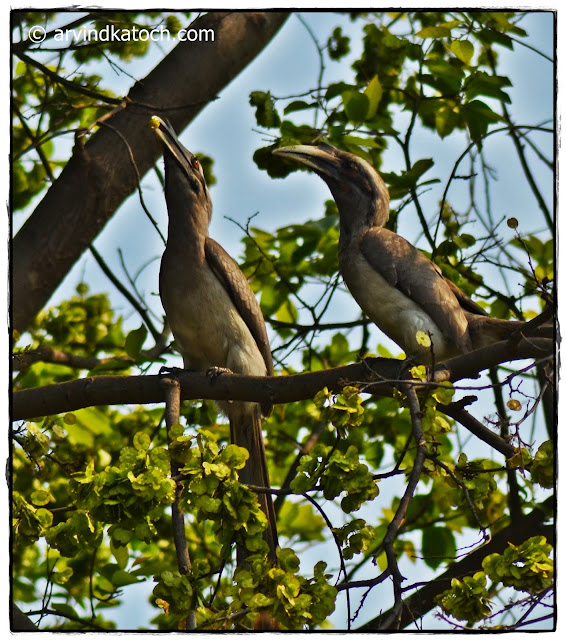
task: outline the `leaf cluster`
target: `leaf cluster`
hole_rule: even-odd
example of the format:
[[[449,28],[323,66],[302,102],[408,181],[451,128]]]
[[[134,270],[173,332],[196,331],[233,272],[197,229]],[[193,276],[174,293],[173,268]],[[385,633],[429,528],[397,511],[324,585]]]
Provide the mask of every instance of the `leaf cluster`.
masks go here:
[[[493,607],[490,594],[497,585],[510,586],[520,591],[525,591],[531,594],[537,594],[546,590],[552,585],[553,575],[553,562],[549,555],[552,549],[543,536],[534,536],[518,546],[509,543],[503,554],[495,553],[484,558],[482,565],[483,570],[477,572],[472,576],[452,580],[450,589],[439,595],[436,600],[445,612],[459,620],[464,620],[471,626],[489,615]],[[487,578],[491,580],[491,586],[487,588]]]

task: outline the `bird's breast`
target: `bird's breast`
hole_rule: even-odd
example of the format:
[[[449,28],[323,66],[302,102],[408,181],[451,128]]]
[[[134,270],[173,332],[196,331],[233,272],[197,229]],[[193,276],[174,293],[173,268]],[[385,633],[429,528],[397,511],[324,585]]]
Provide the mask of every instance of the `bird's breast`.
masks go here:
[[[409,355],[416,355],[423,363],[431,360],[430,348],[424,347],[417,340],[417,332],[430,333],[434,347],[435,359],[440,360],[452,355],[453,347],[444,337],[438,326],[422,308],[408,296],[390,283],[373,268],[359,251],[341,253],[340,265],[343,278],[352,295],[370,320]]]
[[[164,254],[160,276],[160,294],[167,318],[179,350],[183,357],[185,368],[193,370],[205,370],[211,367],[227,367],[235,373],[251,375],[266,375],[266,365],[251,333],[222,285],[205,263],[187,268],[186,262],[183,269],[169,266],[163,269],[163,261],[169,259]]]

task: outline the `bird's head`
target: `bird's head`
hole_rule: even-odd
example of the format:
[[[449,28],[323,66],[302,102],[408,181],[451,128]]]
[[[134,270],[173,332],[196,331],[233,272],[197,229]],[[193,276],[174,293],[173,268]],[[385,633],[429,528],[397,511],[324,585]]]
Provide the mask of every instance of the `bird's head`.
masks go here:
[[[150,118],[150,127],[154,130],[162,145],[165,169],[165,193],[170,217],[175,211],[186,212],[188,208],[193,208],[197,205],[207,207],[209,211],[209,220],[212,212],[211,202],[202,167],[197,157],[182,145],[170,123],[155,115]]]
[[[384,226],[389,216],[389,196],[387,188],[381,177],[370,163],[358,156],[338,149],[326,143],[321,143],[317,146],[305,145],[297,145],[275,149],[273,153],[297,162],[313,170],[326,182],[338,207],[342,221],[349,228],[360,226]]]

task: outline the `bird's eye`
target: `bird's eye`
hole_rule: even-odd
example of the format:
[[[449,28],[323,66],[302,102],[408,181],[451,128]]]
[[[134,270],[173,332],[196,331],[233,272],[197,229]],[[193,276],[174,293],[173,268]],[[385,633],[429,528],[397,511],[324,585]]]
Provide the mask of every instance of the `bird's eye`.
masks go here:
[[[192,163],[192,164],[195,169],[199,169],[200,165],[200,164],[197,158],[193,158]]]

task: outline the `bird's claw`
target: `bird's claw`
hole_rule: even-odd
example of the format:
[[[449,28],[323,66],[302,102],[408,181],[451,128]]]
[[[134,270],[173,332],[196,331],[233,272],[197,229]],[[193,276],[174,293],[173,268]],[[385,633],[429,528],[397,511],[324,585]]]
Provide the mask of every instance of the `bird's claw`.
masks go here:
[[[209,377],[214,378],[218,377],[223,374],[231,374],[233,373],[229,368],[223,367],[214,366],[209,368],[206,371],[206,375]]]

